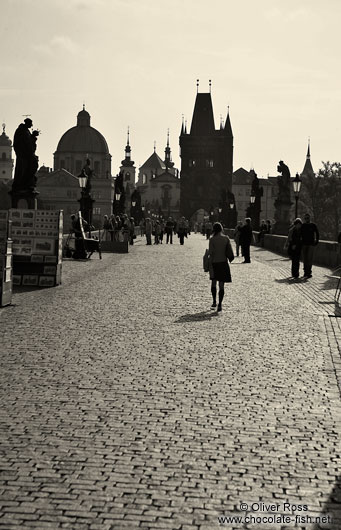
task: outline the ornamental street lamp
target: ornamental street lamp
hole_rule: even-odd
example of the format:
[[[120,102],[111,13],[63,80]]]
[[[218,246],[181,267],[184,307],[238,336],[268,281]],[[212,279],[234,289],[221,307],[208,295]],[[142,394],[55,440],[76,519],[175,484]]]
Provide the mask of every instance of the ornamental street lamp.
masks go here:
[[[301,187],[302,182],[300,178],[298,173],[296,173],[296,175],[294,179],[293,180],[293,186],[295,198],[295,218],[297,218],[298,214],[298,205],[299,195]]]
[[[263,195],[263,188],[259,186],[259,180],[256,173],[252,169],[250,173],[254,174],[253,175],[253,179],[251,185],[250,201],[250,205],[247,209],[246,216],[251,218],[253,223],[253,228],[257,231],[259,230],[260,222],[261,202],[261,198]]]
[[[87,162],[85,168],[83,168],[81,173],[78,178],[81,191],[81,198],[79,199],[81,215],[88,225],[89,238],[91,236],[92,217],[94,198],[93,200],[90,193],[91,187],[91,183],[92,171],[90,168],[90,162],[87,158]]]

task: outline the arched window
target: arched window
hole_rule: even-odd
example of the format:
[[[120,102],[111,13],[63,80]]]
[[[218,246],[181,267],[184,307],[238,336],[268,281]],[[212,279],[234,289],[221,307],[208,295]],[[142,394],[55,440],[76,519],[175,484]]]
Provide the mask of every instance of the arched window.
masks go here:
[[[144,174],[142,176],[142,183],[143,185],[147,183],[147,176],[148,175]]]

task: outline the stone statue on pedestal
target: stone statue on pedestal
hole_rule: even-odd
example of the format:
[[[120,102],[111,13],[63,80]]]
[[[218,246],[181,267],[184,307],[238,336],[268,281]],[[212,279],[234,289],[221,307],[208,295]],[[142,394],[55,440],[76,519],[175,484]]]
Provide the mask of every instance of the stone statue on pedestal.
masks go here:
[[[36,197],[39,194],[36,189],[36,183],[37,181],[36,174],[38,167],[38,158],[35,153],[39,131],[35,129],[31,134],[30,130],[33,124],[31,118],[27,118],[17,128],[14,135],[13,145],[16,156],[16,161],[14,177],[10,194],[12,197],[12,208],[37,208],[37,202]]]
[[[16,163],[12,191],[17,192],[35,191],[36,183],[36,172],[38,168],[38,158],[35,153],[36,149],[37,139],[40,131],[33,131],[31,134],[30,129],[33,124],[31,118],[26,118],[23,123],[19,125],[15,132],[14,137],[13,145],[16,156]]]

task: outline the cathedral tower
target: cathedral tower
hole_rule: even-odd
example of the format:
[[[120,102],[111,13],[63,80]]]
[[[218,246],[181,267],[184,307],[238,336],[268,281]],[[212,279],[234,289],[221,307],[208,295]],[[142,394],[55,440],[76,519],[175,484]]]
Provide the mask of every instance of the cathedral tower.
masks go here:
[[[120,172],[123,173],[123,181],[127,196],[131,197],[130,196],[135,186],[135,171],[136,169],[134,165],[134,161],[131,160],[131,152],[129,127],[128,126],[127,139],[127,144],[125,148],[125,159],[121,161]]]
[[[231,193],[232,185],[233,161],[233,137],[229,114],[228,112],[224,127],[221,123],[219,130],[215,128],[211,91],[207,93],[197,93],[190,131],[188,134],[186,126],[183,122],[179,140],[180,146],[181,168],[181,177],[180,210],[182,215],[189,219],[198,209],[204,209],[207,213],[212,208],[217,208],[226,197],[228,189]]]

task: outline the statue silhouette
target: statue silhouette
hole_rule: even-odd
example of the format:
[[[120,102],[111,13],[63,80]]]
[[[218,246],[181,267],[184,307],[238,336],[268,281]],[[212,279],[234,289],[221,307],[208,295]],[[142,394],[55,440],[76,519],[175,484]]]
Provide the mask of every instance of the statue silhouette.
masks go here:
[[[38,157],[35,155],[37,140],[39,134],[38,130],[31,133],[29,129],[31,128],[33,124],[31,118],[27,118],[17,128],[14,135],[13,145],[16,156],[16,163],[12,190],[16,192],[35,191],[36,181],[36,172],[38,168]]]

